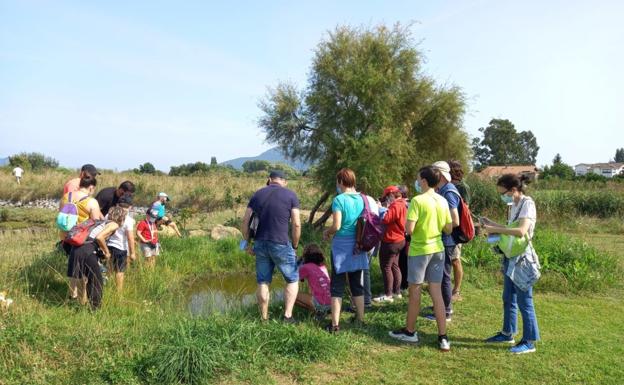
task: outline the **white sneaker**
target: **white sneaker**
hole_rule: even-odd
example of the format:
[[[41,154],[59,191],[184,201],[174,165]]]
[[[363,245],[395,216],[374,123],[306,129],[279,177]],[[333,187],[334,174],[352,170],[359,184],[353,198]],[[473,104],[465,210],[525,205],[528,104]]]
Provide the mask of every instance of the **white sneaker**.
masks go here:
[[[446,352],[450,351],[450,342],[449,342],[447,337],[446,336],[444,337],[439,337],[439,348],[442,352]]]
[[[383,295],[373,298],[373,301],[378,303],[387,302],[391,303],[395,300],[390,296]]]
[[[389,336],[398,340],[405,341],[403,342],[417,343],[419,340],[416,331],[412,332],[409,332],[406,328],[402,328],[402,329],[394,331],[390,331]]]
[[[396,294],[393,294],[393,298],[396,299],[402,299],[403,297],[404,296],[400,293]]]

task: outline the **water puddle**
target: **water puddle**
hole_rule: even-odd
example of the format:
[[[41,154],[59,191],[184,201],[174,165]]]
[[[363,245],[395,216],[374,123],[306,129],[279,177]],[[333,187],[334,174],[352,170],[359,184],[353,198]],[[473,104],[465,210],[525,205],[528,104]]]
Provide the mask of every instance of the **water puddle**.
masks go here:
[[[208,315],[214,313],[224,313],[244,307],[252,306],[256,306],[256,290],[257,286],[255,273],[228,273],[230,274],[210,275],[196,280],[189,288],[187,292],[187,307],[191,314],[197,316]],[[281,276],[278,274],[274,276],[271,286],[271,302],[278,301],[283,301],[283,290],[285,283]]]

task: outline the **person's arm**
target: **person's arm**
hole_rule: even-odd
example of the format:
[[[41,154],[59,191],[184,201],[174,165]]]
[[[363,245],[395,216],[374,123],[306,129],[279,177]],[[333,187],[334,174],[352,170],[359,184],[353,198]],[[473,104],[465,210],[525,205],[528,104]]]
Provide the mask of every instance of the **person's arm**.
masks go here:
[[[291,208],[291,217],[292,227],[291,231],[292,235],[292,245],[295,250],[298,247],[300,239],[301,233],[301,229],[300,212],[299,208]]]
[[[460,225],[460,221],[459,217],[458,210],[457,208],[451,208],[450,210],[451,218],[451,222],[452,228],[457,227]]]
[[[248,232],[249,228],[249,224],[253,211],[251,207],[247,207],[246,211],[244,215],[241,227],[241,232],[243,236],[243,240],[249,241],[249,234]]]
[[[111,254],[107,246],[106,241],[120,226],[115,222],[109,222],[104,228],[96,237],[96,241],[103,253],[106,259],[110,259]]]
[[[415,228],[416,222],[417,221],[407,220],[406,225],[406,233],[408,234],[412,234]]]
[[[129,258],[134,261],[136,259],[135,248],[135,240],[134,233],[132,228],[128,228],[126,232],[127,236],[128,248]]]
[[[138,227],[137,225],[137,232],[136,232],[138,239],[139,237],[140,242],[144,243],[148,243],[148,242],[143,236],[141,233],[141,225],[140,223]]]
[[[526,218],[521,218],[519,221],[519,226],[514,228],[509,228],[500,226],[484,225],[483,227],[486,232],[490,234],[504,234],[522,238],[526,235],[529,229],[531,223],[530,219]]]
[[[390,225],[391,223],[395,222],[398,215],[397,205],[392,204],[386,211],[382,219],[382,223],[386,225]]]
[[[89,209],[90,218],[94,220],[102,220],[105,218],[104,217],[100,209],[99,203],[94,199],[89,199],[88,205],[87,206]]]
[[[324,240],[328,240],[335,234],[340,230],[341,226],[342,216],[342,212],[340,211],[334,211],[332,214],[332,218],[333,222],[331,227],[324,232]]]

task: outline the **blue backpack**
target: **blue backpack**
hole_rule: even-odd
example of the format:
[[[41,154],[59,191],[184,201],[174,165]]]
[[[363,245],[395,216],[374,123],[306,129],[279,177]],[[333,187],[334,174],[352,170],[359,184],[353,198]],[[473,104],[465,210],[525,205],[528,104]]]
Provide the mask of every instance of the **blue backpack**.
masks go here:
[[[58,228],[63,231],[67,232],[73,228],[77,224],[79,216],[78,213],[78,203],[88,198],[88,195],[75,202],[72,199],[72,192],[69,192],[68,199],[67,203],[62,206],[57,215],[56,222]]]

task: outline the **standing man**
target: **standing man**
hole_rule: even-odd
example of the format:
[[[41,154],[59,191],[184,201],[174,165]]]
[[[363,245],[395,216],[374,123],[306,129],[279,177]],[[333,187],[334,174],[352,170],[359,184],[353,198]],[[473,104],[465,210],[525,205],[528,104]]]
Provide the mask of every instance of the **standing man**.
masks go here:
[[[451,217],[447,203],[444,198],[435,192],[434,187],[439,183],[439,173],[429,166],[420,169],[416,185],[416,191],[421,190],[421,194],[414,197],[408,210],[406,228],[408,233],[412,234],[408,260],[409,304],[405,328],[389,332],[390,337],[407,342],[418,343],[418,337],[415,329],[421,300],[421,288],[424,281],[428,282],[429,291],[433,302],[433,307],[438,329],[438,342],[440,351],[450,351],[450,345],[446,332],[446,326],[445,307],[441,291],[441,284],[444,267],[444,246],[440,235],[452,233]]]
[[[125,181],[120,184],[118,188],[112,187],[108,187],[103,189],[99,191],[95,198],[99,202],[100,209],[103,215],[106,216],[111,208],[116,206],[122,196],[127,195],[132,198],[135,191],[135,185],[130,181]]]
[[[18,165],[12,170],[12,174],[15,176],[17,184],[20,185],[21,183],[22,173],[23,175],[24,170]]]
[[[86,164],[81,167],[79,177],[71,179],[64,184],[63,194],[79,190],[80,186],[80,180],[83,178],[88,176],[94,179],[100,174],[94,165],[90,164]]]
[[[285,310],[284,315],[284,323],[295,323],[292,312],[297,297],[299,276],[295,250],[299,245],[301,230],[299,202],[296,194],[287,188],[286,175],[281,171],[272,171],[269,176],[268,186],[257,191],[250,200],[243,219],[242,228],[243,237],[247,242],[251,242],[249,235],[249,224],[253,213],[260,219],[254,237],[253,252],[256,256],[257,297],[262,320],[267,320],[270,293],[269,288],[275,267],[279,269],[287,284],[284,291]],[[292,244],[288,239],[289,222],[291,225]],[[251,244],[247,248],[251,253]]]
[[[440,173],[440,179],[437,187],[438,193],[446,199],[450,212],[453,228],[458,227],[460,223],[458,209],[460,202],[460,193],[451,181],[450,168],[447,162],[443,161],[437,161],[431,166]],[[450,234],[442,234],[445,256],[444,261],[444,269],[441,287],[446,313],[446,321],[450,323],[452,312],[452,296],[451,273],[452,259],[455,254],[457,246],[453,238]],[[426,319],[435,320],[433,313],[425,316]]]

